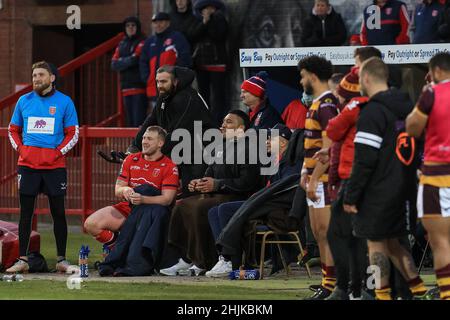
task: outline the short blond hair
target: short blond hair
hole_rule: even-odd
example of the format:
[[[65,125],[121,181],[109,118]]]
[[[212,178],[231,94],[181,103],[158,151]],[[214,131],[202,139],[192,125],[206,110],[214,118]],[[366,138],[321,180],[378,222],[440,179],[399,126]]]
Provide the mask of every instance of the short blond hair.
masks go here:
[[[383,61],[383,60],[377,57],[372,57],[362,63],[360,70],[360,77],[364,76],[363,75],[363,74],[367,74],[377,82],[386,83],[388,82],[389,76],[389,71],[388,67]]]

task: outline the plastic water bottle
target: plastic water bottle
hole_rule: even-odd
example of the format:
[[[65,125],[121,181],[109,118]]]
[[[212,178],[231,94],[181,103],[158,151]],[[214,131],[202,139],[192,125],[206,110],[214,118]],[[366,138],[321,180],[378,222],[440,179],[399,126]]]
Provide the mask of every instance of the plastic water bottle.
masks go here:
[[[2,277],[2,281],[6,282],[10,282],[14,281],[15,277],[15,275],[13,274],[7,274]]]
[[[232,280],[258,280],[260,279],[260,275],[259,270],[251,269],[249,270],[234,270],[230,272],[229,277]]]
[[[18,282],[22,282],[24,279],[23,275],[19,274],[7,274],[2,277],[2,281],[9,282],[17,281]]]
[[[102,254],[104,260],[109,254],[110,254],[111,250],[109,246],[105,244],[104,243],[102,250]]]
[[[82,245],[79,252],[79,263],[80,273],[80,277],[88,277],[88,268],[86,250],[87,248],[83,245]]]

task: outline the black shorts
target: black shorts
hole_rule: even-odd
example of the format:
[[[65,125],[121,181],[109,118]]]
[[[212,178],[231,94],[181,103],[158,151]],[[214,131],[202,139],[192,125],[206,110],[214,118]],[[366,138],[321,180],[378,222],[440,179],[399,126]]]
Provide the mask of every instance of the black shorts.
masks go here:
[[[66,194],[67,184],[67,173],[65,168],[49,169],[34,169],[23,166],[18,166],[18,179],[19,193],[25,195],[32,196],[36,196],[40,193],[43,193],[49,196],[60,196]]]

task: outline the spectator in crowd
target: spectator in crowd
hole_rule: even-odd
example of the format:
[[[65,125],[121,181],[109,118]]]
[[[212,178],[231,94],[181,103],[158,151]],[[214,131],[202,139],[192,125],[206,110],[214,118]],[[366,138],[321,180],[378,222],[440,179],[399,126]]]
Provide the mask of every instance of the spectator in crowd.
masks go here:
[[[360,46],[361,44],[360,35],[358,34],[355,34],[351,35],[351,36],[349,40],[349,45],[352,46]]]
[[[248,216],[242,220],[238,219],[230,225],[228,224],[239,208],[248,206],[253,201],[261,194],[279,181],[293,175],[297,175],[300,168],[300,162],[291,163],[286,154],[292,134],[291,130],[283,124],[276,124],[273,129],[279,130],[279,136],[272,136],[268,142],[268,150],[273,146],[278,148],[280,157],[279,166],[277,173],[267,178],[266,187],[259,191],[246,201],[225,202],[211,208],[208,213],[208,219],[215,240],[219,247],[225,246],[224,250],[219,250],[219,258],[216,264],[205,275],[208,277],[220,277],[227,276],[232,269],[240,266],[241,262],[241,253],[236,244],[240,242],[243,235],[239,226],[241,226],[252,217]],[[259,219],[263,219],[267,218],[267,211],[276,211],[282,207],[281,201],[277,203],[276,209],[269,204],[271,199],[268,197],[262,202],[265,204],[259,204],[257,209],[252,210],[252,214]],[[291,200],[288,205],[290,209],[292,201]],[[230,252],[230,248],[236,250]],[[226,226],[227,230],[223,232]],[[265,214],[261,212],[265,210]]]
[[[439,37],[442,42],[450,42],[450,0],[446,0],[445,7],[442,13],[440,18],[438,31]]]
[[[298,65],[301,77],[301,84],[305,92],[314,96],[314,100],[308,112],[305,127],[305,158],[301,174],[301,186],[307,193],[310,221],[312,230],[319,247],[323,277],[321,286],[310,299],[317,300],[322,300],[329,296],[334,288],[335,280],[334,264],[327,239],[327,234],[330,217],[330,200],[327,185],[329,164],[316,161],[313,157],[318,150],[331,147],[331,141],[327,136],[325,131],[329,120],[335,117],[338,112],[337,108],[338,102],[329,89],[328,82],[332,74],[332,64],[327,60],[314,55],[301,60]]]
[[[176,162],[178,167],[181,180],[182,195],[190,194],[188,187],[189,181],[202,177],[206,169],[206,164],[202,163],[195,163],[195,150],[202,150],[203,145],[199,145],[202,140],[202,136],[194,136],[196,132],[194,131],[195,122],[201,122],[202,130],[197,134],[201,134],[208,129],[215,127],[208,107],[197,91],[191,87],[195,77],[194,72],[187,68],[166,65],[159,68],[156,72],[156,80],[158,91],[158,98],[153,112],[147,117],[138,133],[127,151],[131,153],[139,152],[142,148],[142,137],[146,129],[150,126],[157,125],[163,128],[168,132],[166,142],[162,149],[163,154],[169,157],[173,158],[171,154],[173,149],[178,142],[171,139],[172,135],[176,129],[185,129],[191,134],[192,148],[189,155],[183,153],[183,157],[189,160],[182,163]]]
[[[210,106],[213,117],[220,123],[228,111],[226,88],[227,64],[228,58],[226,41],[228,33],[228,23],[224,13],[225,5],[221,0],[197,0],[194,5],[194,9],[197,15],[203,19],[201,23],[196,25],[195,34],[195,48],[193,54],[194,67],[197,72],[197,78],[199,91]]]
[[[269,101],[266,96],[266,83],[268,76],[267,72],[262,71],[246,80],[244,80],[241,86],[241,94],[240,96],[245,106],[249,108],[249,115],[251,123],[250,127],[256,130],[263,129],[269,129],[278,123],[283,123],[280,114],[271,106]]]
[[[407,212],[412,212],[406,208],[410,198],[411,185],[415,182],[416,166],[403,157],[403,151],[410,156],[416,153],[411,143],[403,144],[397,144],[400,129],[396,124],[405,119],[412,107],[407,95],[395,89],[388,89],[388,67],[380,58],[371,58],[362,64],[359,75],[359,81],[362,93],[369,97],[369,101],[362,108],[356,125],[357,129],[354,141],[355,145],[355,153],[352,169],[343,202],[345,211],[354,215],[353,219],[354,233],[356,237],[367,239],[370,263],[380,268],[379,286],[375,290],[377,300],[391,300],[391,287],[389,283],[390,269],[390,260],[408,283],[411,293],[417,297],[426,294],[426,289],[422,280],[415,269],[413,260],[409,251],[401,244],[400,239],[408,233],[407,224]],[[408,147],[408,150],[401,150]]]
[[[368,6],[364,9],[360,35],[362,45],[381,45],[404,44],[411,43],[408,35],[410,22],[410,20],[406,6],[402,1],[394,0],[374,0],[372,5]],[[380,20],[376,19],[376,11],[371,11],[370,8],[373,5],[378,6],[381,12]],[[376,25],[379,21],[380,25]]]
[[[124,20],[125,37],[118,45],[112,58],[111,66],[112,70],[120,72],[120,77],[121,87],[126,117],[126,122],[127,126],[134,127],[140,126],[146,117],[148,104],[145,87],[147,85],[141,79],[139,69],[139,61],[143,45],[145,41],[145,37],[141,32],[141,24],[138,18],[134,17],[129,17]]]
[[[216,252],[212,235],[208,223],[208,210],[220,203],[245,199],[253,192],[260,188],[259,167],[258,163],[250,164],[249,159],[249,144],[244,133],[248,128],[249,124],[248,116],[242,110],[233,110],[224,118],[221,128],[223,139],[223,143],[220,149],[216,149],[214,161],[207,169],[203,178],[191,180],[188,190],[200,192],[200,194],[191,196],[179,201],[173,209],[169,227],[169,244],[178,249],[179,253],[179,261],[171,267],[160,270],[163,275],[174,276],[186,269],[193,275],[203,274],[207,269],[211,268],[216,260]],[[245,163],[240,163],[239,159],[244,159]],[[243,144],[244,148],[240,148],[239,144]]]
[[[444,11],[444,7],[439,0],[423,0],[422,3],[417,4],[414,12],[413,19],[410,30],[414,32],[413,41],[414,44],[419,44],[432,43],[439,42],[439,36],[438,32],[439,24],[439,20]]]
[[[154,268],[158,266],[164,246],[170,213],[169,207],[174,203],[179,182],[177,167],[170,159],[162,154],[161,149],[165,142],[166,136],[165,130],[157,126],[151,126],[145,132],[142,142],[143,148],[142,152],[130,155],[124,160],[115,187],[115,195],[123,201],[117,205],[106,207],[97,211],[86,220],[85,225],[87,231],[106,246],[114,247],[103,263],[99,267],[99,275],[104,276],[142,276],[152,274]],[[121,233],[117,236],[119,228]]]
[[[188,67],[192,67],[191,50],[189,44],[183,34],[177,31],[173,31],[170,26],[170,15],[164,12],[156,13],[152,18],[152,25],[155,35],[146,40],[142,49],[139,63],[139,67],[141,78],[147,85],[146,90],[147,96],[152,103],[152,108],[157,97],[156,72],[159,67],[166,65]]]
[[[347,31],[341,15],[335,11],[333,7],[330,5],[329,0],[315,0],[315,3],[311,13],[305,21],[304,24],[301,37],[303,45],[309,47],[336,46],[340,46],[344,44],[347,38]]]
[[[30,267],[28,263],[29,245],[36,199],[40,192],[47,195],[51,214],[54,221],[54,233],[56,242],[57,256],[56,271],[65,272],[70,264],[65,258],[67,239],[67,223],[65,215],[65,197],[67,189],[67,176],[65,156],[77,143],[79,134],[78,117],[73,101],[55,88],[57,73],[57,68],[43,60],[32,65],[32,79],[33,91],[20,97],[14,110],[8,129],[8,133],[12,146],[18,153],[18,194],[20,207],[19,230],[19,246],[18,250],[19,258],[15,264],[5,271],[9,273],[28,272]]]
[[[447,127],[450,122],[450,53],[439,53],[430,60],[429,67],[434,85],[428,86],[421,96],[415,108],[408,117],[406,123],[407,133],[418,138],[425,132],[425,142],[424,159],[417,202],[419,217],[428,233],[428,239],[433,252],[434,266],[437,281],[440,291],[440,299],[445,300],[450,300],[450,218],[449,198],[450,184],[449,178],[450,174],[450,132]]]
[[[198,26],[201,22],[194,14],[191,0],[171,0],[171,4],[172,10],[170,14],[171,26],[174,31],[180,32],[185,36],[189,43],[192,51],[195,47],[195,31]]]

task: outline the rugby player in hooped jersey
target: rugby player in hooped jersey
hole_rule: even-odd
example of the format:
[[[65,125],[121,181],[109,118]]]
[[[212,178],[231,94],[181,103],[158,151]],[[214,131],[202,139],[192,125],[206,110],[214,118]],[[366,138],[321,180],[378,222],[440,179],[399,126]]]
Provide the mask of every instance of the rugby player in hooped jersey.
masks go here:
[[[27,258],[35,201],[38,193],[44,193],[48,196],[51,212],[54,222],[54,229],[57,251],[57,258],[56,271],[66,272],[69,263],[65,258],[67,238],[67,226],[64,201],[67,187],[67,174],[65,166],[65,155],[74,147],[78,140],[78,123],[77,114],[71,98],[56,90],[54,83],[56,78],[57,69],[45,61],[35,63],[32,67],[32,73],[33,91],[20,97],[16,105],[8,130],[10,141],[14,149],[19,152],[18,167],[18,178],[20,205],[19,238],[19,258],[15,264],[5,271],[12,273],[29,271],[29,267]]]
[[[175,199],[179,184],[179,178],[177,166],[170,159],[161,153],[161,149],[165,142],[167,132],[159,126],[149,126],[142,137],[142,152],[129,155],[124,161],[117,180],[115,188],[115,195],[123,201],[120,203],[100,209],[89,216],[84,225],[88,233],[95,237],[96,240],[111,248],[113,247],[118,235],[119,230],[131,212],[130,205],[151,204],[158,204],[164,206],[170,206]],[[145,196],[137,192],[132,189],[144,185],[148,185],[154,188],[161,190],[161,195],[153,196]]]

